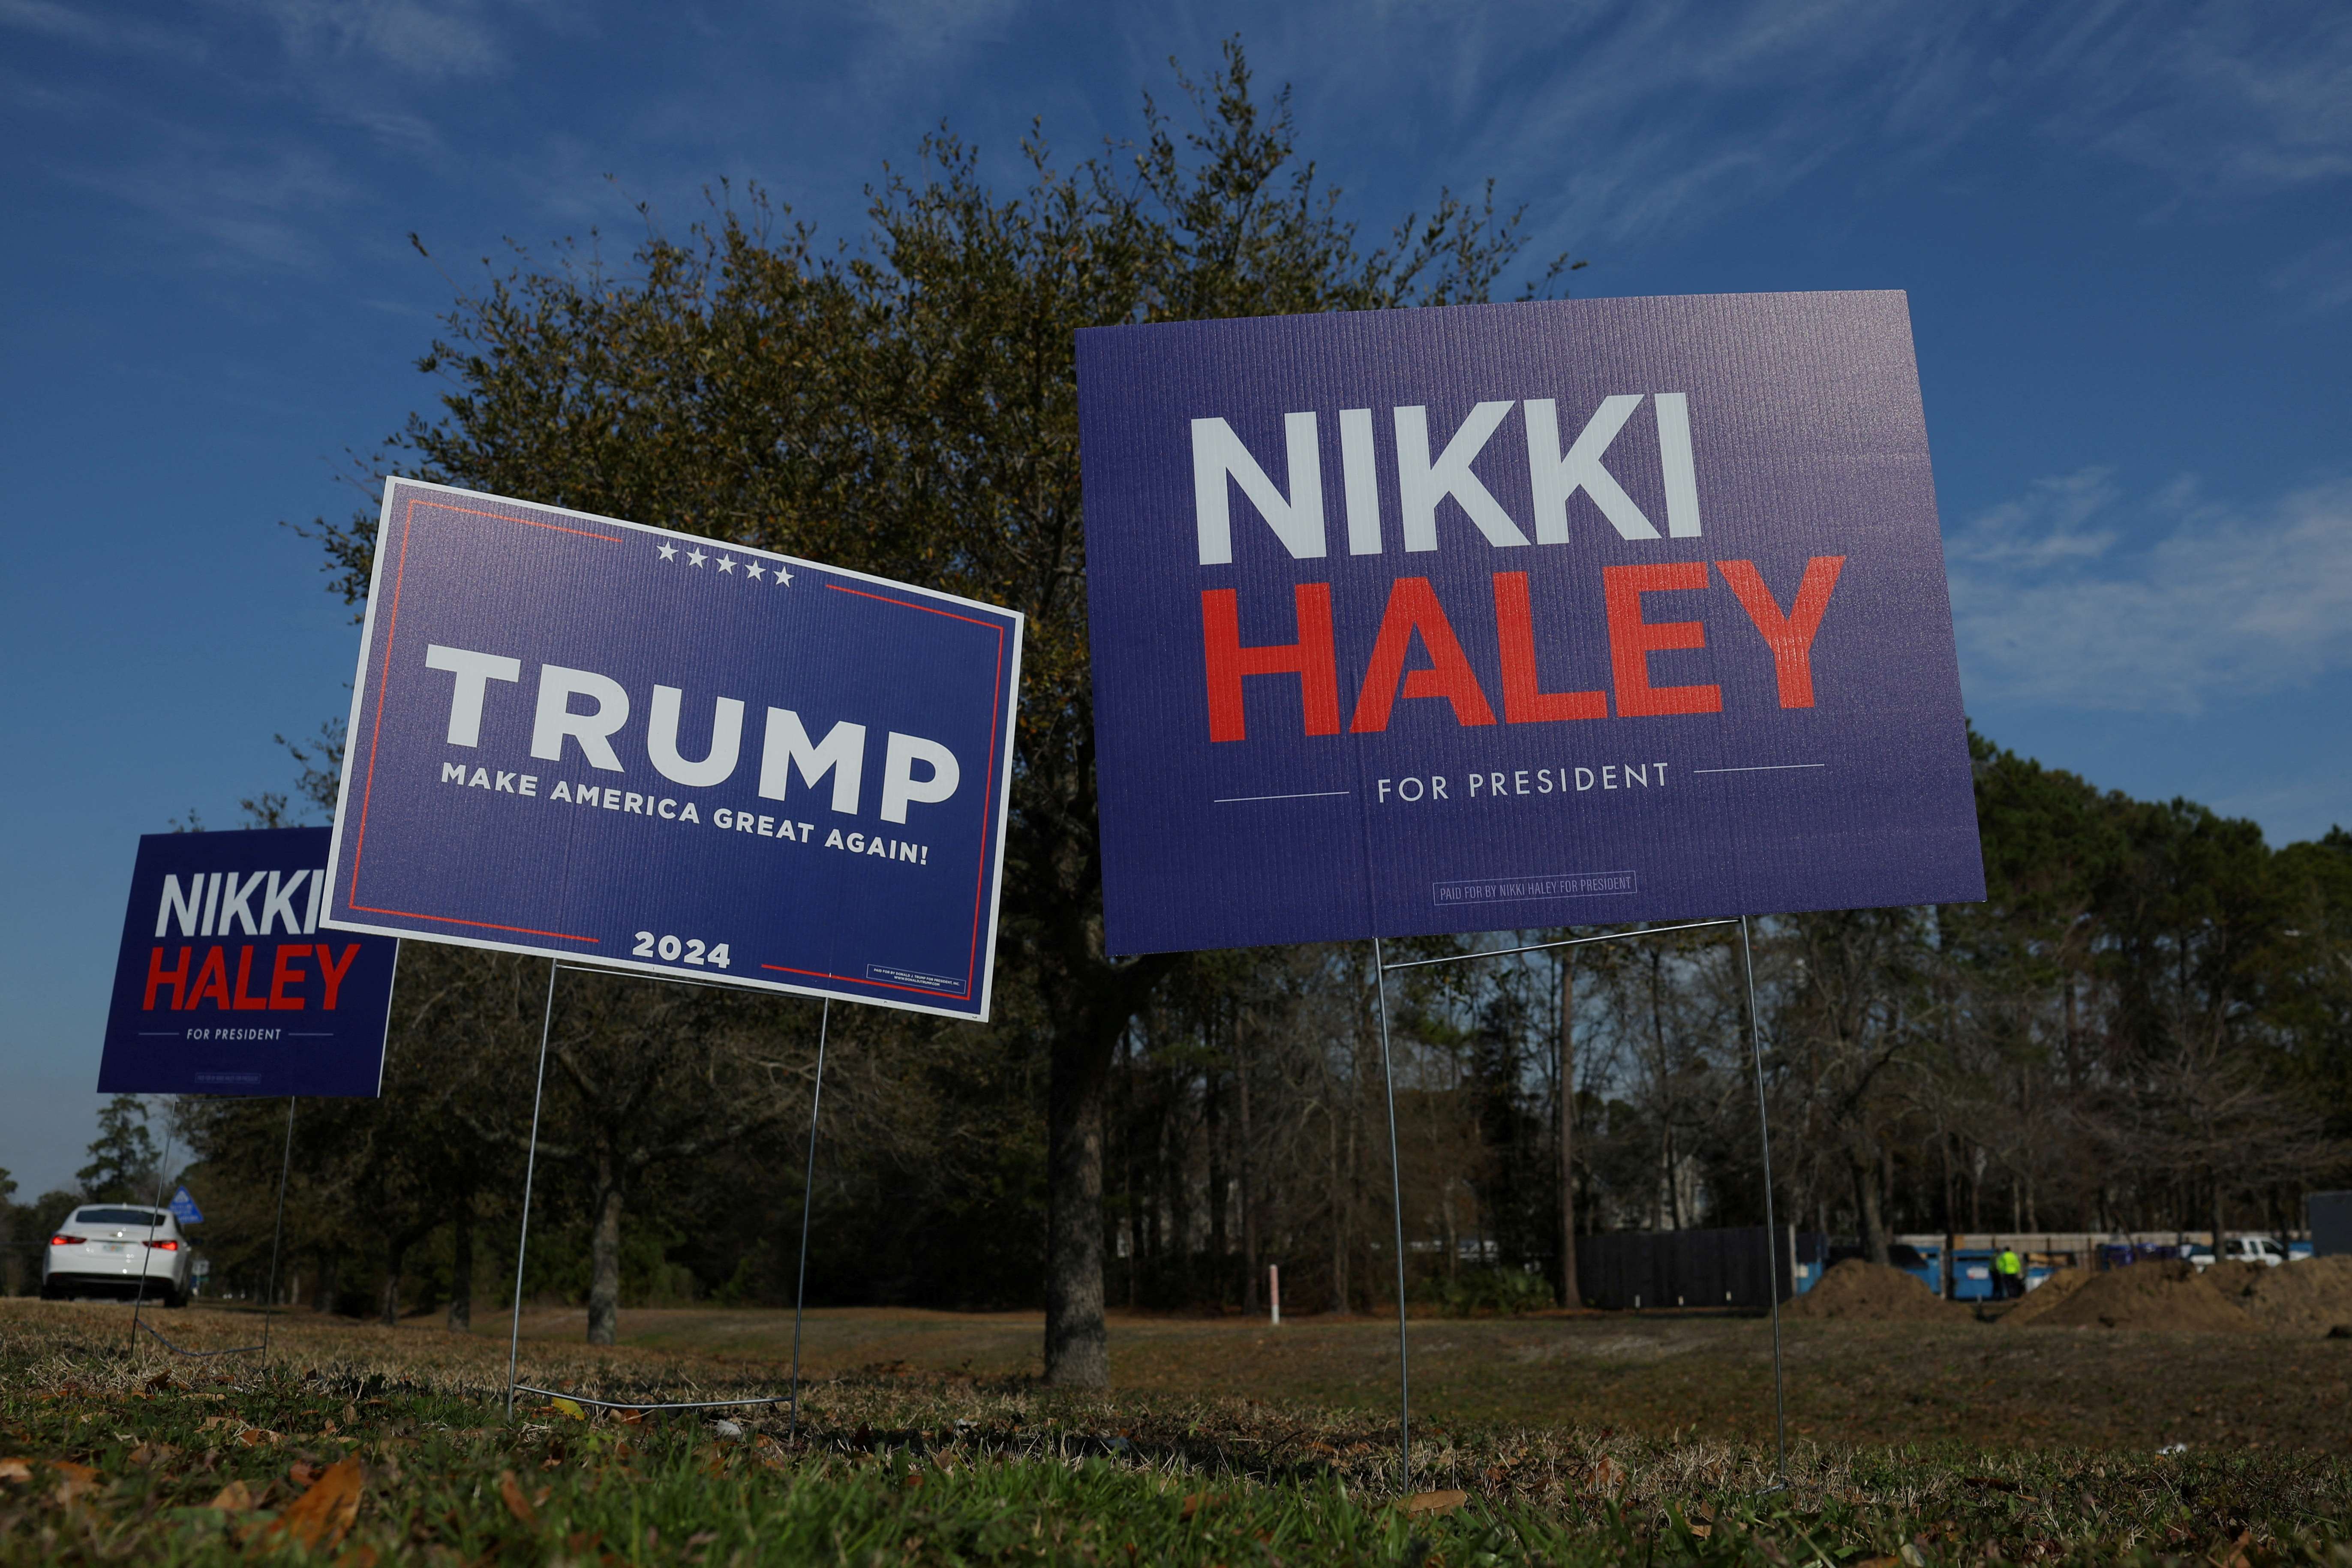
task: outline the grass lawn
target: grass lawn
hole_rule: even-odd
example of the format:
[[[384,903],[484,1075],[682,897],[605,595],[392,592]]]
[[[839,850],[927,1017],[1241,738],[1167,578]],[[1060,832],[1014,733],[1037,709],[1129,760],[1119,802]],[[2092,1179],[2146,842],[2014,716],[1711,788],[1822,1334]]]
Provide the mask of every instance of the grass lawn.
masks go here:
[[[1954,1324],[1783,1321],[1790,1436],[1844,1445],[1954,1444],[2029,1448],[2298,1448],[2352,1455],[2352,1341],[1998,1325],[1964,1321]],[[1682,1433],[1752,1441],[1771,1437],[1770,1328],[1762,1319],[1588,1313],[1505,1319],[1415,1319],[1411,1329],[1415,1412],[1451,1422],[1511,1426],[1607,1427],[1660,1436]],[[1114,1315],[1111,1332],[1113,1385],[1135,1394],[1253,1397],[1366,1412],[1394,1422],[1397,1329],[1393,1318],[1297,1318],[1275,1330],[1260,1320]],[[807,1317],[803,1363],[821,1375],[876,1373],[1034,1377],[1041,1369],[1042,1318],[1035,1313],[971,1314],[881,1310],[817,1310]],[[790,1312],[688,1309],[623,1313],[625,1344],[763,1366],[790,1357]],[[577,1310],[527,1314],[527,1337],[578,1342],[585,1315]],[[480,1330],[505,1335],[505,1318]]]
[[[1128,1319],[1114,1323],[1113,1389],[1082,1394],[1036,1386],[1034,1317],[834,1310],[812,1316],[805,1424],[792,1436],[779,1409],[624,1418],[527,1398],[513,1426],[503,1421],[504,1337],[281,1317],[269,1360],[128,1352],[126,1309],[0,1300],[0,1561],[166,1563],[241,1561],[692,1563],[1610,1563],[2352,1562],[2352,1434],[2347,1342],[1952,1326],[1789,1324],[1792,1445],[1788,1489],[1773,1492],[1765,1330],[1745,1320],[1595,1317],[1417,1321],[1414,1497],[1400,1496],[1392,1398],[1393,1323]],[[608,1395],[689,1399],[779,1391],[788,1314],[685,1310],[625,1314],[622,1347],[581,1346],[576,1314],[534,1313],[523,1357],[527,1382]],[[248,1342],[253,1318],[199,1309],[162,1315],[159,1326],[190,1349]]]

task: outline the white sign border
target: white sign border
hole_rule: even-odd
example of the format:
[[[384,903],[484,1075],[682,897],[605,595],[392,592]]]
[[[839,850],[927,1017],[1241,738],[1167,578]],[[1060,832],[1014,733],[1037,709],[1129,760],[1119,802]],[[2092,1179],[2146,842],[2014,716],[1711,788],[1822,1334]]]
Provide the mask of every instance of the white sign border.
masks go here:
[[[994,821],[983,961],[976,1012],[928,1005],[848,991],[600,955],[589,960],[540,946],[482,938],[443,934],[331,918],[332,889],[319,923],[327,929],[549,958],[558,964],[587,971],[635,973],[690,983],[793,994],[940,1016],[965,1023],[987,1024],[991,1017],[1013,751],[1019,714],[1020,674],[1026,618],[1022,612],[906,583],[771,551],[567,508],[397,475],[386,475],[358,656],[329,855],[329,873],[338,880],[361,716],[368,693],[368,676],[385,559],[380,544],[389,534],[396,495],[405,489],[499,503],[686,543],[722,543],[730,550],[1012,619],[1011,668],[1000,722],[1004,742]]]

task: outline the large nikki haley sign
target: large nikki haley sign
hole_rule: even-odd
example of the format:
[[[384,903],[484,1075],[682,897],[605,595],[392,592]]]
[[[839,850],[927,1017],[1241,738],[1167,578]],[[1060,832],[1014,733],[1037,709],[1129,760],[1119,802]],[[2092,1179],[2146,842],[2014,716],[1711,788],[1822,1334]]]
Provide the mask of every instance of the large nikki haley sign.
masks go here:
[[[321,929],[331,834],[324,827],[144,836],[140,841],[111,1000],[98,1089],[102,1093],[373,1097],[379,1092],[397,942]]]
[[[1022,618],[1002,608],[697,536],[395,478],[386,484],[338,815],[329,919],[336,925],[984,1020],[988,1011]]]
[[[1108,943],[1122,952],[1980,899],[1984,894],[1948,596],[1906,298],[1892,291],[1565,301],[1106,328],[1079,334],[1078,374]]]

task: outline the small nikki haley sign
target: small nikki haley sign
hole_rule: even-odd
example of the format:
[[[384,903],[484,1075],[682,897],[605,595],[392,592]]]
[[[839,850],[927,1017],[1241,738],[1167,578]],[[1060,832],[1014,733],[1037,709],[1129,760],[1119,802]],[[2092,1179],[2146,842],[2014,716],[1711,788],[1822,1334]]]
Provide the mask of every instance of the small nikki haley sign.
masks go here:
[[[142,836],[120,952],[98,1089],[102,1093],[374,1097],[379,1091],[398,942],[321,929],[331,833],[324,827]]]
[[[1108,946],[1124,952],[1982,899],[1983,883],[1946,582],[1906,298],[1889,291],[1562,301],[1106,328],[1079,334],[1078,373]]]

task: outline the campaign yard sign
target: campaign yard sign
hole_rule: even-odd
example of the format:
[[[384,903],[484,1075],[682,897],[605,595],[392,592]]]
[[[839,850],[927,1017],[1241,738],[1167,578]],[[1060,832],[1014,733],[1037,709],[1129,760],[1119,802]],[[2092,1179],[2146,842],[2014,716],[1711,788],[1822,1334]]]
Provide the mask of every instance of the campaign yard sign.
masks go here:
[[[701,536],[396,478],[386,483],[338,814],[328,921],[337,929],[415,936],[656,973],[826,996],[977,1020],[988,1016],[1023,621],[1016,612]]]
[[[379,1093],[397,942],[326,930],[321,922],[330,853],[330,831],[317,827],[142,836],[139,842],[97,1087],[101,1093],[173,1093],[229,1096],[373,1097]]]
[[[1895,291],[1557,301],[1099,328],[1078,334],[1077,359],[1108,945],[1123,952],[1981,899],[1983,890],[1951,624],[1906,297]]]

